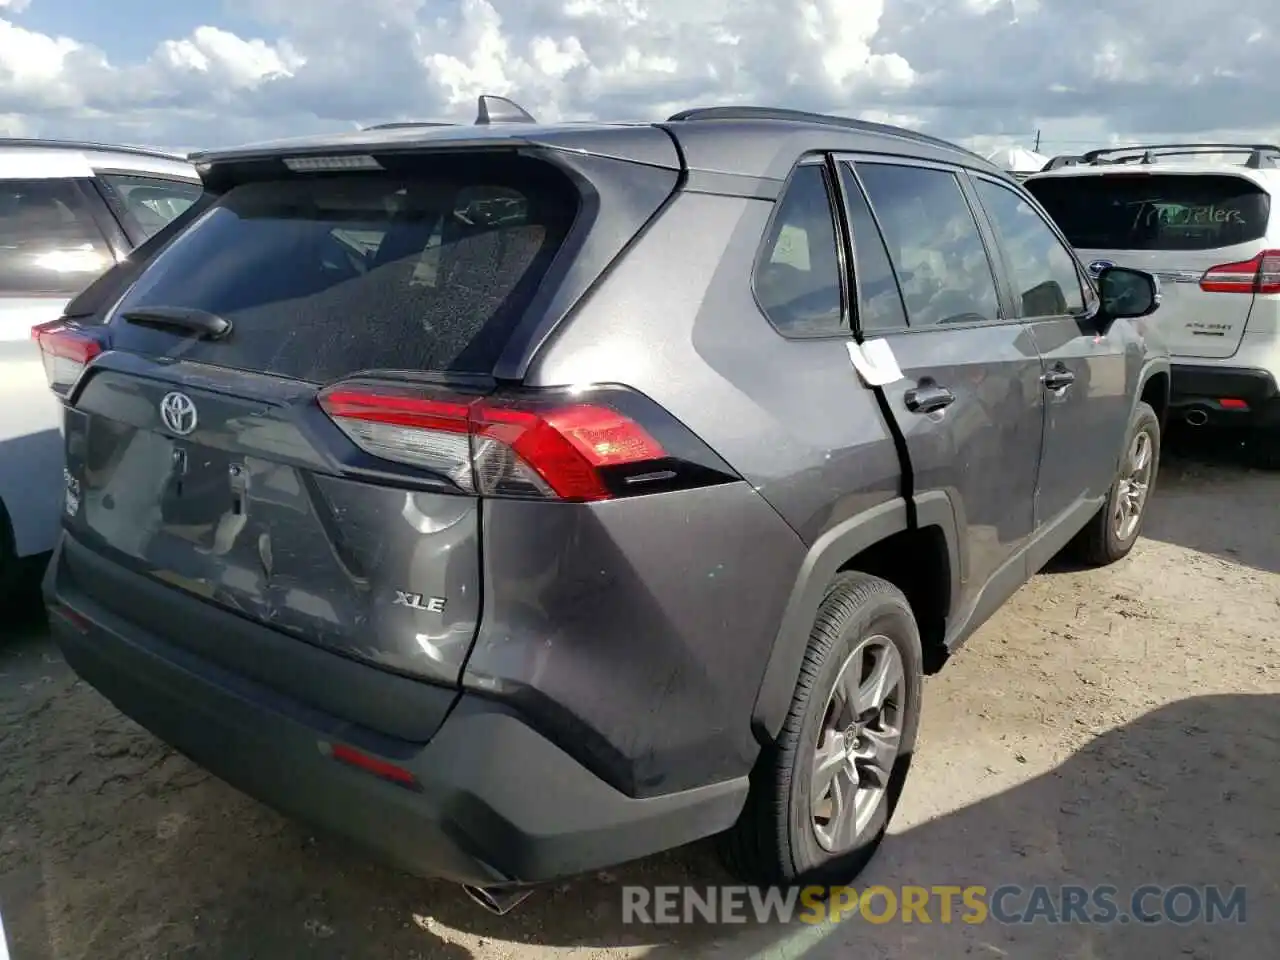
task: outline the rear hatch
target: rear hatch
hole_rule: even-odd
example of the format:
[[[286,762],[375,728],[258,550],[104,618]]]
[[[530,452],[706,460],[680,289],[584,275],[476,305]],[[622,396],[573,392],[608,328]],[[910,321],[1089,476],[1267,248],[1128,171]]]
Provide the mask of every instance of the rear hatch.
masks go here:
[[[1098,261],[1143,269],[1155,273],[1162,282],[1163,303],[1153,320],[1173,355],[1189,358],[1228,358],[1236,352],[1244,335],[1256,294],[1265,291],[1271,274],[1280,272],[1280,256],[1264,249],[1272,201],[1268,192],[1247,174],[1134,170],[1127,167],[1124,171],[1032,178],[1025,184],[1057,222],[1084,261],[1095,270]]]
[[[341,171],[277,172],[235,184],[160,250],[107,313],[106,324],[47,329],[40,339],[47,353],[87,367],[79,375],[49,375],[68,402],[65,528],[76,545],[198,601],[181,625],[86,568],[74,587],[110,610],[179,643],[182,629],[200,631],[202,603],[329,650],[420,678],[456,683],[479,622],[483,495],[592,500],[610,429],[627,429],[608,408],[517,402],[491,377],[499,356],[546,286],[564,282],[568,246],[581,247],[598,219],[610,222],[609,244],[622,245],[632,236],[556,164],[536,156],[493,150],[334,163]],[[638,175],[675,186],[676,171],[645,167]],[[634,205],[629,210],[635,229],[654,212]]]

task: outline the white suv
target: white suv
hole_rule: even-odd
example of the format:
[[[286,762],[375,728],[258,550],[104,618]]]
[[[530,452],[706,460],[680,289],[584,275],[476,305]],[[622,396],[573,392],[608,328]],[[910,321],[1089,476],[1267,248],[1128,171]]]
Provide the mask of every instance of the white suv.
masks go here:
[[[1280,461],[1280,217],[1272,217],[1273,196],[1280,194],[1280,147],[1231,144],[1171,144],[1096,150],[1078,157],[1058,157],[1024,183],[1056,221],[1094,273],[1111,263],[1148,270],[1162,279],[1163,304],[1150,321],[1171,352],[1173,361],[1171,415],[1192,425],[1245,426],[1266,431],[1256,446],[1268,461]]]
[[[32,339],[32,327],[59,319],[72,297],[198,200],[204,192],[193,165],[181,157],[147,149],[65,141],[0,139],[0,607],[34,583],[56,541],[63,502],[61,406],[49,393],[41,350]],[[75,355],[44,356],[49,364],[75,364]]]

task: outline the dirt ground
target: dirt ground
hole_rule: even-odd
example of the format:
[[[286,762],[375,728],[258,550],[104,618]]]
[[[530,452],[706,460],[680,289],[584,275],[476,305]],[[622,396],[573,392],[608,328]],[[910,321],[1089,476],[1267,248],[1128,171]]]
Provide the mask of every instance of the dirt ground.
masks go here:
[[[1127,561],[1102,572],[1055,567],[1032,580],[926,688],[921,744],[894,828],[863,884],[1113,884],[1125,895],[1142,884],[1245,885],[1245,924],[1128,925],[874,924],[858,917],[835,925],[645,927],[621,923],[621,883],[704,885],[724,880],[711,853],[702,845],[539,892],[506,918],[490,916],[452,887],[391,873],[271,813],[175,756],[72,676],[40,628],[8,629],[0,654],[0,908],[13,960],[325,958],[441,960],[568,957],[737,958],[1008,957],[1059,960],[1105,957],[1274,958],[1280,939],[1280,655],[1280,474],[1246,470],[1226,450],[1185,449],[1166,455],[1143,541]]]

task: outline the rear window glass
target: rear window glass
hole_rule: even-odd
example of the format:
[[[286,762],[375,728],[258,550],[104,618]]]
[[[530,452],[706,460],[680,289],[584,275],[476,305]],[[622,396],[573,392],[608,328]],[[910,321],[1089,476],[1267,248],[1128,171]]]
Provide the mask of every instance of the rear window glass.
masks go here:
[[[104,174],[102,179],[124,215],[142,239],[149,238],[190,207],[202,193],[201,183],[136,175],[124,175]]]
[[[439,162],[420,174],[339,174],[235,185],[157,256],[113,312],[114,341],[119,347],[320,383],[371,368],[488,374],[573,223],[579,196],[570,183],[544,162],[510,157],[499,159],[474,158]],[[120,315],[142,307],[196,308],[230,320],[233,331],[224,340],[192,342],[184,333],[123,322]]]
[[[1075,247],[1086,249],[1127,250],[1204,250],[1256,241],[1266,233],[1270,209],[1269,194],[1242,177],[1175,174],[1114,174],[1028,180],[1026,187],[1037,197]]]

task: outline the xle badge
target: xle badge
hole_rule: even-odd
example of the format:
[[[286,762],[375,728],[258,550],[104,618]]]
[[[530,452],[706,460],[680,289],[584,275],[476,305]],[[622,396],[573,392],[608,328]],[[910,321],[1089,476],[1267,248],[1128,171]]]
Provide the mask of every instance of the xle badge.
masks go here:
[[[397,590],[394,605],[398,605],[421,611],[435,613],[443,613],[446,602],[444,598],[434,597],[427,598],[420,594],[405,592]]]

